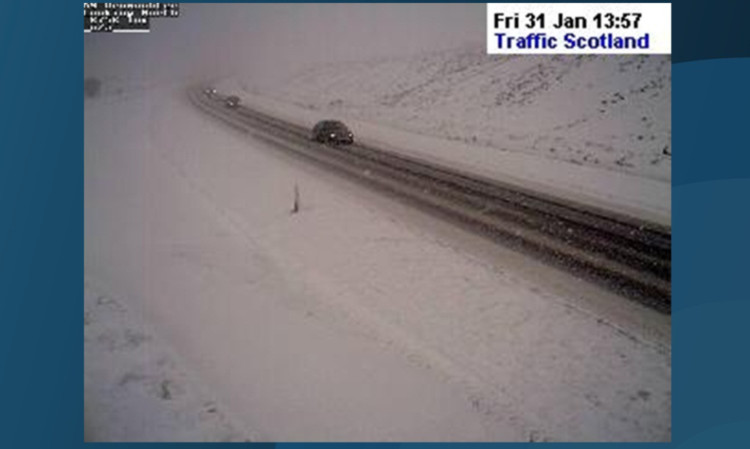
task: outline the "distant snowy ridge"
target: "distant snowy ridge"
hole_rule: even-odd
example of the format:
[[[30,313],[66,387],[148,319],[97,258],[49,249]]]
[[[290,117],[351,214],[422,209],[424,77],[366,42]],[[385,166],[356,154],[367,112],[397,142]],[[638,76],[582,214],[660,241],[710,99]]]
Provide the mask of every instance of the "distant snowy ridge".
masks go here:
[[[671,180],[671,59],[667,56],[544,56],[538,57],[488,56],[482,51],[461,49],[428,54],[418,57],[317,65],[281,83],[270,93],[276,99],[333,116],[355,119],[504,152],[519,152],[557,161],[627,173],[662,181]]]

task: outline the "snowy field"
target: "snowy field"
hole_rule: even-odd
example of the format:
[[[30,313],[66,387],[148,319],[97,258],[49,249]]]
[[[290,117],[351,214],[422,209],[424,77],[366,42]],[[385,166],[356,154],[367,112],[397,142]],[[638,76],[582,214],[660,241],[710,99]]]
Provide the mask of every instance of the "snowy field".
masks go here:
[[[459,49],[424,54],[420,57],[385,58],[360,62],[318,64],[259,90],[251,79],[226,79],[216,83],[220,91],[240,94],[252,105],[308,127],[323,118],[339,118],[351,125],[358,139],[395,151],[405,152],[472,172],[671,226],[671,61],[669,56],[592,56],[580,55],[547,57],[487,56],[482,49]]]
[[[193,108],[182,86],[121,86],[85,103],[85,435],[92,440],[369,441],[666,441],[671,435],[671,319],[506,249],[277,151],[253,137],[220,124]],[[354,118],[375,128],[398,127],[409,135],[430,133],[438,104],[421,105],[404,84],[405,94],[382,107],[390,111],[424,111],[425,119],[385,119],[378,110],[362,112],[356,92],[378,93],[364,87],[345,87],[348,103],[327,105],[322,112]],[[533,143],[532,129],[518,130],[516,153],[579,168],[592,167],[564,162],[577,142],[547,122],[544,142]],[[645,182],[668,182],[669,170],[650,161],[646,150],[625,160],[635,166],[619,166],[614,159],[599,159],[611,176],[637,176]],[[311,88],[298,106],[288,104],[286,93],[266,102],[279,113],[292,118],[332,100],[313,96]],[[510,144],[480,123],[471,134],[488,151]],[[326,79],[326,68],[304,76],[288,90],[301,95],[306,80]],[[469,60],[461,73],[476,73],[477,93],[483,85],[482,65]],[[298,214],[290,214],[294,184],[299,185],[302,207]],[[561,156],[540,157],[558,137]],[[371,68],[374,80],[399,70]],[[468,136],[455,117],[451,135]],[[625,147],[622,135],[610,142],[613,148]],[[609,115],[626,106],[613,104],[607,107]],[[605,117],[591,116],[593,123],[609,123]],[[399,80],[380,80],[394,90]],[[528,102],[537,98],[530,85]],[[664,207],[650,212],[665,217]],[[502,99],[511,106],[521,98]],[[608,140],[599,135],[593,147]],[[475,116],[484,114],[480,103]]]

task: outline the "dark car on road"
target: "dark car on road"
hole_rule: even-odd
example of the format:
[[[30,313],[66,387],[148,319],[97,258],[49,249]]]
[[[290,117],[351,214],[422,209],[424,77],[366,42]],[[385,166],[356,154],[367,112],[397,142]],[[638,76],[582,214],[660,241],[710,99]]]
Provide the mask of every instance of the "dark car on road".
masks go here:
[[[320,143],[339,144],[352,144],[354,141],[353,134],[345,124],[336,120],[324,120],[319,122],[313,127],[312,134],[312,139]]]
[[[239,105],[241,101],[239,97],[233,95],[231,96],[226,97],[225,101],[225,105],[230,108],[237,108]]]

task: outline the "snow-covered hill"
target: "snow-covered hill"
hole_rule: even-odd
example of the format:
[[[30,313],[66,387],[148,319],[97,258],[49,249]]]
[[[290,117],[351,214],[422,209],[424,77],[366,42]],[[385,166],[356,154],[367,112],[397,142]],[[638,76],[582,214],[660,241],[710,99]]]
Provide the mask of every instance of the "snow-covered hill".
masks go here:
[[[482,51],[462,49],[432,53],[418,58],[404,58],[319,65],[279,83],[273,97],[334,116],[349,117],[503,152],[521,152],[549,159],[617,171],[665,181],[671,179],[671,60],[669,56],[542,56],[538,57],[488,56]]]

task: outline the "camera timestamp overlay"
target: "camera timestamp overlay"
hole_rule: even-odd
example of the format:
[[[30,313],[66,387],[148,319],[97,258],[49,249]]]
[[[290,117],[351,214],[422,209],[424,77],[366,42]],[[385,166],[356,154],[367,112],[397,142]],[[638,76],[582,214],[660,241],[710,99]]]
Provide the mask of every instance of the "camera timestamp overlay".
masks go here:
[[[671,3],[572,3],[568,4],[548,3],[489,3],[487,7],[487,54],[671,54]]]
[[[150,31],[150,18],[170,18],[179,17],[179,3],[84,3],[84,32],[135,32],[146,33]]]

